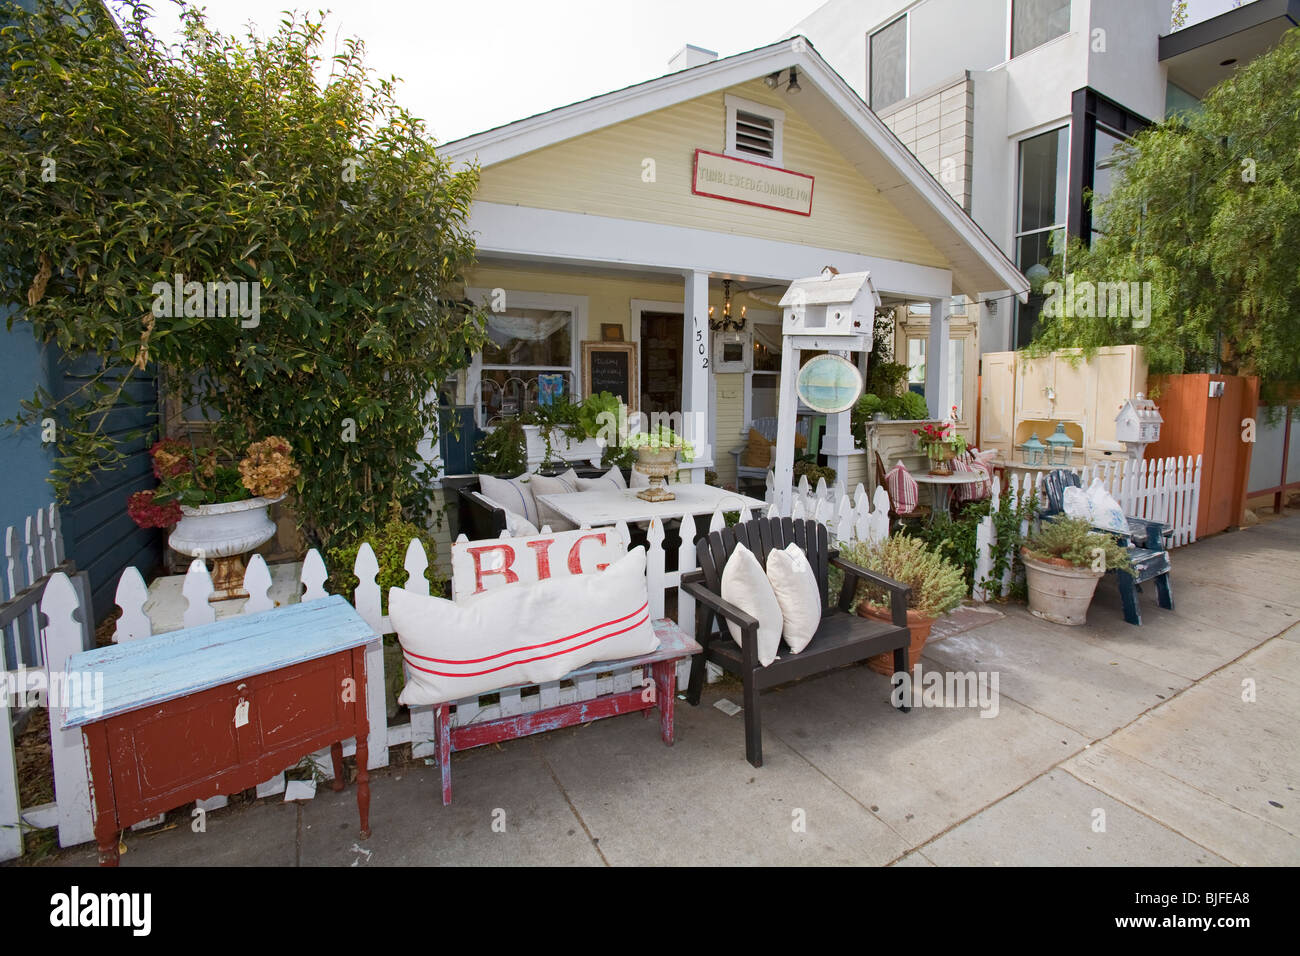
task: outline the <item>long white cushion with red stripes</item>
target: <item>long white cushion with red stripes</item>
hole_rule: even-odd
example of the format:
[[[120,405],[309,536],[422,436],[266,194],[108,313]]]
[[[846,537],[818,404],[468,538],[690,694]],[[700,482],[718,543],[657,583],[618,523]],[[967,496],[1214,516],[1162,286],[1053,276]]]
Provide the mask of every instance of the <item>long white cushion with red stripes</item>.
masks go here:
[[[884,482],[897,514],[904,515],[912,513],[916,508],[919,498],[919,486],[900,460],[893,468],[889,469],[884,477]]]
[[[408,680],[398,700],[407,706],[440,703],[515,685],[553,681],[592,661],[620,659],[650,653],[660,645],[649,619],[645,550],[637,547],[603,571],[558,577],[490,590],[457,602],[394,588],[389,593],[389,617],[402,645]]]

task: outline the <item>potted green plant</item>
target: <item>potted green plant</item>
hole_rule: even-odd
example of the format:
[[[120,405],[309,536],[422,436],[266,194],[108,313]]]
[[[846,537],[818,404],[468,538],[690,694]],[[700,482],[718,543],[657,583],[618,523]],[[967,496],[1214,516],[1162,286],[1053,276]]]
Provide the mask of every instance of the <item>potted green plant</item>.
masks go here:
[[[647,432],[637,432],[630,435],[623,441],[623,447],[635,449],[637,457],[636,469],[649,477],[650,486],[638,493],[638,497],[648,501],[665,501],[675,499],[675,495],[664,486],[664,479],[677,470],[677,456],[688,462],[694,459],[694,446],[667,426],[660,425]]]
[[[913,434],[917,436],[919,449],[926,454],[930,461],[932,475],[952,474],[949,462],[966,451],[967,445],[964,436],[957,432],[953,421],[928,423],[919,428],[913,429]],[[956,405],[951,411],[956,414]]]
[[[524,413],[521,417],[525,439],[525,453],[529,464],[557,464],[557,453],[559,462],[586,459],[597,463],[601,458],[603,450],[594,431],[589,431],[587,425],[590,417],[584,414],[585,403],[575,403],[560,395],[548,405],[540,404]]]
[[[1037,617],[1063,625],[1080,625],[1086,623],[1086,614],[1099,580],[1109,570],[1132,570],[1132,565],[1127,550],[1109,534],[1094,530],[1086,519],[1057,515],[1042,522],[1039,529],[1026,540],[1021,550],[1021,557],[1026,569],[1029,611]]]
[[[857,542],[840,550],[845,560],[903,583],[911,589],[908,602],[907,617],[911,640],[909,647],[909,671],[917,663],[935,620],[960,605],[967,592],[964,570],[918,538],[898,533],[877,543]],[[887,590],[860,581],[850,610],[856,610],[860,616],[888,622],[893,620]],[[869,659],[868,664],[875,671],[888,675],[894,672],[892,654],[886,653]]]

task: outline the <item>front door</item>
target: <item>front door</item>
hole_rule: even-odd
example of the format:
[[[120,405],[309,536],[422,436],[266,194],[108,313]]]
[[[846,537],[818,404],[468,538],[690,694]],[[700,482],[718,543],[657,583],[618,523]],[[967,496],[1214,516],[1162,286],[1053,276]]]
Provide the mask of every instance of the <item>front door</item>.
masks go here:
[[[679,313],[643,311],[641,315],[640,339],[641,351],[641,411],[648,413],[673,413],[682,411],[683,343],[683,316]]]

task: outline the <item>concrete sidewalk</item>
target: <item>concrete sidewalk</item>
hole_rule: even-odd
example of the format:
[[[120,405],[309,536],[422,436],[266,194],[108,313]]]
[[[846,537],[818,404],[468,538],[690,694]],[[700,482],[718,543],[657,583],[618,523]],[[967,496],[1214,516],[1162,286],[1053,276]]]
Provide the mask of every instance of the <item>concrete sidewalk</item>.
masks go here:
[[[1113,581],[1103,581],[1084,628],[1065,628],[1038,621],[1017,605],[975,629],[930,641],[922,665],[926,670],[997,672],[999,697],[996,717],[982,718],[978,707],[917,708],[905,716],[891,709],[888,680],[860,666],[789,686],[764,697],[765,767],[755,770],[744,759],[741,716],[729,717],[711,705],[722,696],[739,702],[739,686],[712,687],[698,709],[679,702],[676,746],[659,742],[657,721],[627,716],[454,756],[454,804],[441,807],[436,768],[418,762],[372,775],[372,839],[358,843],[354,788],[299,804],[265,801],[208,814],[206,834],[193,834],[183,813],[169,831],[128,835],[123,865],[739,864],[1056,865],[1300,865],[1300,517],[1286,517],[1177,550],[1173,556],[1175,612],[1162,611],[1144,593],[1142,628],[1124,623]],[[93,864],[93,847],[60,853],[52,863]]]

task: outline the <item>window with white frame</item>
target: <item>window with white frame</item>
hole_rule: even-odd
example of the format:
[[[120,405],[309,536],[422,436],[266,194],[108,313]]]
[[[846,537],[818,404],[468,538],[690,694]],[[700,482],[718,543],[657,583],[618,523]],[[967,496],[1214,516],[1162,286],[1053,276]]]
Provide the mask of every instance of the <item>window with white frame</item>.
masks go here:
[[[869,55],[869,104],[873,110],[881,110],[907,97],[907,18],[905,14],[871,34],[868,39]]]
[[[782,332],[780,323],[764,323],[754,322],[751,327],[753,332],[753,363],[750,381],[751,395],[750,419],[777,416],[782,352]]]
[[[1011,58],[1018,56],[1070,31],[1070,0],[1013,0],[1011,26]]]
[[[725,98],[726,112],[726,155],[781,167],[783,161],[783,133],[784,111],[728,94]]]
[[[579,322],[585,320],[581,298],[534,293],[518,293],[505,290],[495,303],[491,295],[476,296],[488,306],[486,325],[488,341],[474,360],[471,370],[471,394],[476,396],[480,425],[490,425],[501,419],[515,416],[537,406],[540,394],[559,395],[576,400],[578,386],[576,350]],[[491,304],[498,304],[503,307],[493,312]]]

